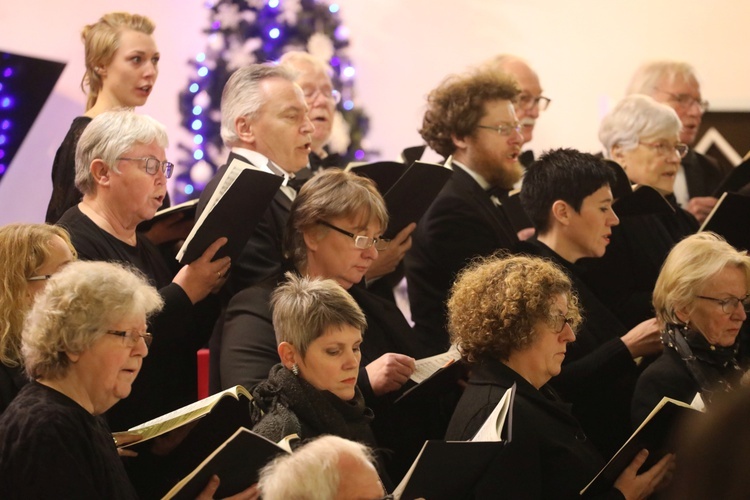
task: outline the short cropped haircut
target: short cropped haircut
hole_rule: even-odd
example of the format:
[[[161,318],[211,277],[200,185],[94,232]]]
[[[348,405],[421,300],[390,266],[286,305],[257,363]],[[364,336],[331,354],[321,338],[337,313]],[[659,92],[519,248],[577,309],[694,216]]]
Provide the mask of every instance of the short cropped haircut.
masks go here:
[[[19,366],[21,362],[21,339],[24,317],[33,304],[27,299],[28,278],[32,277],[51,255],[51,245],[53,237],[58,236],[67,244],[73,256],[77,256],[66,230],[58,226],[43,224],[12,224],[0,228],[0,362],[8,366]]]
[[[236,131],[235,123],[238,118],[243,117],[252,120],[257,117],[268,98],[260,86],[264,80],[274,78],[284,79],[290,82],[295,82],[292,74],[287,68],[269,63],[262,64],[252,64],[236,70],[230,77],[224,87],[221,100],[221,123],[220,134],[224,143],[228,148],[236,145],[241,141]]]
[[[261,470],[258,484],[263,500],[330,500],[336,496],[341,480],[339,465],[342,459],[352,459],[361,463],[368,467],[374,467],[374,457],[372,451],[365,445],[333,435],[325,435],[312,440],[291,454],[284,454],[279,456]]]
[[[146,115],[137,114],[129,110],[121,109],[102,113],[94,118],[82,133],[76,148],[76,168],[75,185],[84,194],[93,194],[96,186],[90,168],[92,161],[99,159],[108,165],[113,171],[118,172],[117,159],[137,145],[148,145],[154,142],[161,148],[166,148],[168,144],[168,138],[166,128],[156,120]]]
[[[348,292],[335,281],[330,279],[300,277],[290,273],[286,273],[287,281],[280,285],[272,294],[271,303],[273,310],[272,319],[278,345],[285,341],[294,346],[303,357],[311,343],[332,327],[351,326],[363,333],[367,325],[365,315]]]
[[[478,259],[460,272],[451,290],[448,302],[448,325],[452,341],[469,362],[476,362],[482,359],[494,359],[507,361],[512,353],[522,350],[532,344],[537,336],[536,325],[541,322],[549,322],[552,318],[552,305],[559,294],[567,296],[570,325],[574,332],[581,321],[577,299],[568,276],[552,262],[535,257],[521,256],[506,257],[502,253],[485,258]]]
[[[590,154],[571,149],[559,149],[546,152],[526,169],[520,195],[521,204],[531,220],[538,234],[546,234],[551,228],[551,207],[558,199],[567,202],[576,212],[580,211],[584,199],[605,186],[616,186],[616,176],[612,169],[602,160]]]
[[[726,267],[736,267],[744,273],[748,289],[750,289],[750,258],[745,251],[738,251],[717,234],[710,232],[701,232],[687,237],[674,246],[666,258],[656,282],[653,293],[653,302],[657,319],[664,324],[682,324],[675,312],[684,309],[691,309],[700,291],[710,279],[718,274]]]
[[[427,107],[419,133],[431,148],[446,158],[457,150],[452,137],[462,138],[472,135],[485,113],[485,104],[497,100],[515,100],[520,92],[514,78],[489,69],[481,69],[464,75],[453,75],[444,80],[439,86],[429,93],[427,100]]]
[[[125,267],[119,264],[95,261],[77,261],[67,265],[49,280],[45,289],[37,298],[26,320],[22,336],[22,350],[27,374],[33,379],[43,378],[50,380],[64,377],[71,363],[66,353],[80,353],[86,350],[114,324],[133,314],[143,314],[147,316],[161,309],[163,301],[158,292],[138,270]]]
[[[682,126],[679,117],[671,107],[656,101],[647,95],[633,94],[622,99],[611,112],[606,115],[600,125],[599,132],[599,138],[605,150],[605,156],[610,159],[612,150],[618,144],[625,152],[637,148],[640,138],[666,137],[677,136]]]
[[[96,101],[103,85],[101,77],[97,71],[97,67],[103,68],[109,65],[120,44],[120,36],[124,30],[131,30],[149,35],[154,32],[155,25],[148,17],[137,14],[133,14],[122,12],[114,12],[103,15],[98,21],[83,28],[81,36],[85,51],[85,72],[81,82],[81,88],[85,93],[88,86],[86,111],[92,108]]]
[[[689,81],[691,80],[698,81],[693,67],[688,63],[677,61],[651,61],[642,65],[637,69],[626,90],[626,94],[643,94],[652,96],[658,89],[658,85],[661,79],[666,77],[666,81],[670,84],[679,78]]]
[[[338,169],[328,169],[314,177],[303,185],[293,203],[285,234],[285,256],[293,261],[299,270],[307,266],[307,249],[304,239],[304,232],[317,228],[321,237],[331,231],[327,227],[320,225],[318,221],[329,221],[335,218],[356,218],[364,223],[374,220],[380,225],[380,230],[385,231],[389,219],[384,200],[371,179]]]

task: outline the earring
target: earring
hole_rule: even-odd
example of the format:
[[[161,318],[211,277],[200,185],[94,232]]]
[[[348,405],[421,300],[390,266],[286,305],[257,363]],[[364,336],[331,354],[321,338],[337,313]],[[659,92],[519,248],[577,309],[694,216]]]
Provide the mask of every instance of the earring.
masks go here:
[[[291,370],[294,375],[297,376],[299,375],[299,368],[297,364],[296,363],[292,366]]]

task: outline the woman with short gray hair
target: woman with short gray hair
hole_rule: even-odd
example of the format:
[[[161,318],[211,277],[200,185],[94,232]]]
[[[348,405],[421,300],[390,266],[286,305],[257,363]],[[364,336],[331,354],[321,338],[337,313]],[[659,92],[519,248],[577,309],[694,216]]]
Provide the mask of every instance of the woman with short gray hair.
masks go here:
[[[116,263],[72,262],[50,279],[28,315],[23,333],[23,354],[27,373],[33,381],[24,387],[0,418],[0,489],[7,498],[137,498],[123,467],[110,431],[101,415],[120,400],[127,397],[147,355],[152,336],[147,331],[147,318],[161,309],[164,301],[144,277]]]

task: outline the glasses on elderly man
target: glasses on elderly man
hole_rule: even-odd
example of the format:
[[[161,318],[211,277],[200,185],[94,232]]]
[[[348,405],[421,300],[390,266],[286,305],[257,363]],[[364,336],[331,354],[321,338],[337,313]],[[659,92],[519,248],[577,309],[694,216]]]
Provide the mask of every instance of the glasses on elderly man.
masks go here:
[[[171,177],[174,167],[173,163],[166,161],[162,162],[156,158],[150,157],[132,158],[124,157],[120,157],[116,160],[125,161],[143,161],[145,166],[145,170],[149,175],[154,175],[161,169],[167,179]]]
[[[666,142],[649,143],[645,142],[639,141],[639,144],[647,147],[654,150],[658,154],[663,156],[667,156],[674,152],[678,154],[680,158],[684,158],[687,154],[689,148],[686,144],[682,143],[670,144]]]
[[[700,299],[712,301],[720,305],[722,310],[726,314],[731,314],[735,312],[739,304],[742,304],[743,309],[747,312],[750,312],[750,294],[746,294],[744,297],[740,298],[732,296],[725,299],[721,299],[704,296],[696,296]]]
[[[706,100],[697,99],[692,96],[688,94],[676,94],[659,89],[655,89],[658,91],[669,96],[669,100],[673,102],[682,109],[687,109],[691,108],[695,104],[697,104],[702,112],[708,111],[709,106],[709,102]]]
[[[318,95],[323,95],[323,97],[337,104],[341,101],[341,96],[340,92],[334,89],[328,90],[323,90],[319,88],[307,87],[303,87],[303,92],[305,100],[309,101],[313,101]]]
[[[122,338],[123,345],[130,348],[135,347],[140,339],[144,339],[143,340],[147,347],[151,347],[150,346],[153,340],[153,335],[147,332],[143,333],[134,332],[109,330],[105,333],[112,335],[118,336]]]
[[[521,130],[521,125],[517,122],[514,124],[507,124],[496,126],[477,125],[477,128],[493,130],[502,136],[510,136],[514,131],[520,134]]]
[[[536,106],[538,106],[539,110],[542,111],[546,110],[552,99],[542,96],[535,96],[525,93],[521,93],[518,97],[515,103],[515,107],[519,109],[528,110],[532,109]]]
[[[356,235],[348,231],[342,229],[320,219],[317,223],[334,230],[353,239],[356,248],[364,250],[374,246],[378,251],[382,251],[386,250],[390,242],[390,240],[383,238],[373,238],[363,235]]]

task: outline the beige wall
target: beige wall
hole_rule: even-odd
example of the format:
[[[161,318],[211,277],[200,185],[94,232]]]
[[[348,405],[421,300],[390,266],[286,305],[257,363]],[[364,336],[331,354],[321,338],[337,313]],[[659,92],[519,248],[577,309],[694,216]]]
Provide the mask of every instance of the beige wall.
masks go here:
[[[372,118],[367,147],[380,150],[384,159],[395,158],[404,147],[420,143],[418,133],[425,95],[448,73],[458,72],[502,51],[527,57],[539,74],[546,94],[554,101],[539,120],[531,147],[537,151],[552,147],[569,146],[590,151],[600,150],[596,137],[600,117],[622,94],[630,76],[639,63],[647,59],[666,58],[688,60],[695,66],[702,82],[704,97],[710,100],[714,109],[750,109],[750,67],[742,64],[750,59],[750,46],[745,39],[750,3],[727,0],[709,2],[666,0],[570,0],[565,2],[545,0],[340,0],[341,13],[353,41],[349,51],[357,66],[357,98]],[[141,109],[168,125],[173,144],[186,137],[180,128],[176,94],[186,86],[189,69],[185,63],[206,46],[201,31],[208,22],[203,0],[75,0],[57,1],[0,2],[0,50],[70,62],[56,88],[0,186],[0,223],[42,220],[51,189],[49,172],[54,154],[71,121],[84,107],[84,97],[78,88],[83,68],[83,51],[77,35],[82,25],[111,10],[132,10],[151,16],[157,24],[155,37],[162,53],[161,74],[147,106]],[[179,158],[174,146],[167,152],[171,160]]]

